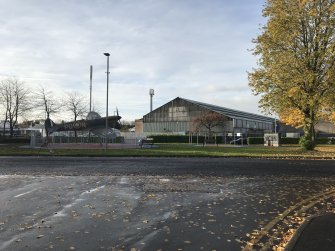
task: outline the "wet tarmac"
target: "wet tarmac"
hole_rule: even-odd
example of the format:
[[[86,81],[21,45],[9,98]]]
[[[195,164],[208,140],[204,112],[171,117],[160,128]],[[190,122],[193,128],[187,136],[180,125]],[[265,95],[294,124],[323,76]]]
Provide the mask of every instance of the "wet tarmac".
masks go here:
[[[1,157],[0,165],[0,250],[191,250],[268,250],[282,247],[293,233],[307,217],[321,212],[334,211],[335,187],[335,161],[255,160],[251,159],[163,158],[85,158],[73,158]]]

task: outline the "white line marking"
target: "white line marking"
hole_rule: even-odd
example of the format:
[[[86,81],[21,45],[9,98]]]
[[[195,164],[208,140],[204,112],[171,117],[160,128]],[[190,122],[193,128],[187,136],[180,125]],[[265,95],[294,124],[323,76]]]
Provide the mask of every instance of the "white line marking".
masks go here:
[[[70,208],[74,206],[80,202],[86,200],[82,198],[80,198],[86,194],[90,194],[90,193],[98,191],[104,188],[106,186],[104,185],[93,189],[90,189],[86,191],[81,193],[79,196],[79,198],[76,199],[71,203],[63,206],[63,209],[62,209],[54,214],[53,217],[62,217],[67,216],[66,212],[65,211]]]
[[[12,237],[10,240],[9,240],[2,243],[0,247],[0,250],[5,250],[5,248],[6,248],[17,239],[17,236]]]
[[[129,181],[129,179],[124,177],[123,176],[120,180],[119,184],[127,184]]]
[[[159,181],[164,183],[169,182],[170,182],[170,179],[164,178],[160,179],[159,180]]]
[[[23,193],[19,194],[13,197],[16,198],[17,198],[25,195],[31,193],[37,189],[33,189],[33,190]]]

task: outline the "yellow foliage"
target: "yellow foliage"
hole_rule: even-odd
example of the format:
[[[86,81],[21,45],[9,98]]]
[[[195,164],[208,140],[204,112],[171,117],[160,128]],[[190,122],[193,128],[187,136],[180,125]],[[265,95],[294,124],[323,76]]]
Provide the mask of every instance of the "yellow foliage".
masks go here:
[[[329,115],[335,110],[335,84],[335,67],[333,63],[335,59],[335,40],[334,18],[335,4],[334,0],[317,1],[313,0],[265,0],[263,15],[267,20],[260,35],[254,40],[256,45],[253,54],[259,57],[258,67],[249,74],[249,84],[254,94],[260,95],[260,106],[263,110],[278,113],[283,122],[295,127],[303,127],[305,131],[305,136],[311,140],[314,133],[314,125],[321,119],[329,119]],[[331,120],[335,122],[335,115],[332,114]],[[326,108],[322,107],[327,104]]]
[[[299,88],[295,86],[293,87],[290,89],[289,88],[288,95],[289,97],[293,97],[299,94]]]
[[[296,128],[299,128],[303,126],[304,122],[304,116],[302,112],[297,109],[292,108],[288,108],[282,110],[279,115],[281,121],[286,124],[290,125]]]
[[[330,116],[329,115],[329,120],[333,123],[335,124],[335,112],[332,112]]]

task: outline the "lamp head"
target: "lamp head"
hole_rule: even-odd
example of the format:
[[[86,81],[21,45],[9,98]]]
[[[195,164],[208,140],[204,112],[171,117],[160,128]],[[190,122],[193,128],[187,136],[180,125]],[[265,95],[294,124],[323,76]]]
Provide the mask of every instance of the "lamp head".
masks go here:
[[[108,53],[104,53],[105,56],[110,56],[110,54]]]

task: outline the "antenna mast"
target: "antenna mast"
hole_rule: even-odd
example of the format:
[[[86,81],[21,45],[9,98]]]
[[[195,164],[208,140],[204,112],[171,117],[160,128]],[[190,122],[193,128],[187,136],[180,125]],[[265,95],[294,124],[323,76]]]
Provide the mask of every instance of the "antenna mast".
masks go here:
[[[154,89],[150,89],[149,91],[150,99],[150,112],[152,112],[153,106],[153,102],[152,102],[154,94]]]

